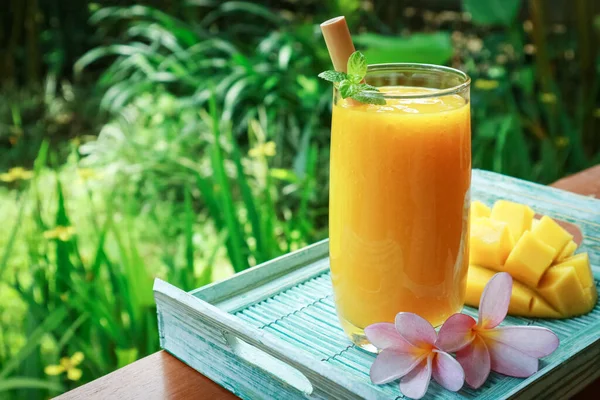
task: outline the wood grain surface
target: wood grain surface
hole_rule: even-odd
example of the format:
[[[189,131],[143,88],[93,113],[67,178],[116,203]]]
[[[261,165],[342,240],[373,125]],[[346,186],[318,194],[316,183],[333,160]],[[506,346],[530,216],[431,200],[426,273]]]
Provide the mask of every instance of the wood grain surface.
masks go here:
[[[559,180],[551,185],[551,186],[583,195],[600,198],[600,164],[578,173]]]
[[[237,399],[237,397],[186,365],[164,351],[153,354],[92,382],[57,397],[58,400],[88,399],[92,400],[101,399],[135,399],[152,400],[156,399],[175,400],[189,400],[194,399],[205,400],[220,400]],[[600,165],[560,180],[551,185],[558,188],[580,194],[600,198]],[[593,382],[582,391],[572,398],[579,400],[595,398],[600,390],[600,379]]]
[[[160,351],[87,384],[66,393],[55,399],[62,400],[84,399],[89,400],[107,400],[111,399],[128,400],[152,400],[201,399],[220,400],[239,399],[235,395],[205,377],[164,351]]]

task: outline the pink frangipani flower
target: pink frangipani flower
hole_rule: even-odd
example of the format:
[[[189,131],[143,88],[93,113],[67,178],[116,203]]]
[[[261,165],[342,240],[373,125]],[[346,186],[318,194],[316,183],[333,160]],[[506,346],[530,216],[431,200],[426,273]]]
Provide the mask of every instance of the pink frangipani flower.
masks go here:
[[[512,289],[512,278],[509,273],[502,272],[494,275],[487,284],[480,299],[478,321],[465,314],[453,314],[441,327],[436,345],[447,352],[455,352],[457,360],[464,369],[465,380],[470,387],[478,388],[485,382],[491,370],[506,375],[517,377],[528,377],[538,371],[538,359],[554,352],[560,343],[558,337],[549,329],[531,326],[509,326],[497,327],[507,315]]]
[[[378,355],[370,370],[370,376],[373,383],[378,384],[384,384],[402,378],[400,382],[400,390],[406,396],[417,400],[424,396],[428,388],[431,377],[443,387],[452,391],[458,391],[464,384],[464,373],[459,363],[447,353],[441,350],[436,343],[437,335],[431,324],[421,317],[413,313],[400,312],[395,319],[395,324],[389,323],[376,323],[365,328],[365,333],[368,339],[373,345],[382,350]]]

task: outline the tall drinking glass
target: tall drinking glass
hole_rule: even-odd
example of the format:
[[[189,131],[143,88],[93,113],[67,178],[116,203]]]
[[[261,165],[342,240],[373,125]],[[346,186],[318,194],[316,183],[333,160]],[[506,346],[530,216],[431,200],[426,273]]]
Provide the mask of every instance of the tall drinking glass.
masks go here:
[[[366,339],[363,328],[373,323],[393,322],[396,314],[403,311],[417,313],[435,326],[462,308],[465,295],[468,260],[468,216],[470,201],[471,153],[469,90],[470,80],[466,74],[448,67],[419,64],[380,64],[369,66],[365,82],[379,88],[386,100],[386,105],[363,104],[343,98],[335,89],[332,121],[330,175],[330,252],[331,274],[338,316],[346,333],[354,343],[368,350],[374,349]]]

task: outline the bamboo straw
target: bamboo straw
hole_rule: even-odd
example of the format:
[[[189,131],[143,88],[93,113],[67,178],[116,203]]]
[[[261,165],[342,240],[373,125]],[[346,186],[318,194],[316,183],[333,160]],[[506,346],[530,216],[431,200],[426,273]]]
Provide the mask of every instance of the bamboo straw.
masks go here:
[[[343,72],[347,72],[347,62],[350,56],[355,50],[346,20],[344,16],[340,16],[326,21],[320,25],[326,44],[330,56],[336,71]]]

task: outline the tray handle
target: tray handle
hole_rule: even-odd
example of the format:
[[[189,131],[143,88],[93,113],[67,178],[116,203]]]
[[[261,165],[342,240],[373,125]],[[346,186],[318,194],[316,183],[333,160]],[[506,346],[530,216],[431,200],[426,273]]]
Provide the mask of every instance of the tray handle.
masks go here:
[[[223,332],[223,335],[231,351],[240,358],[257,367],[281,381],[308,395],[312,394],[313,390],[313,386],[309,379],[302,372],[281,360],[250,344],[231,333]]]

